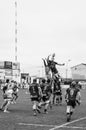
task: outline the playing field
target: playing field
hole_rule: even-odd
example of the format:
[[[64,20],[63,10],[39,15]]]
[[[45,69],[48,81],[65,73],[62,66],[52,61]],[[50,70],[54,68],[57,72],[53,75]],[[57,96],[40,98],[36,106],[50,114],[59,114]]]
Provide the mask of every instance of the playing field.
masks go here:
[[[37,115],[38,116],[33,116],[32,107],[31,100],[30,102],[29,94],[26,94],[26,90],[21,89],[19,92],[19,97],[17,101],[17,104],[11,104],[9,107],[9,109],[10,113],[3,113],[1,110],[0,115],[0,130],[58,130],[56,129],[63,130],[86,130],[86,89],[81,90],[82,97],[82,101],[81,105],[76,107],[75,113],[74,113],[70,122],[66,122],[66,105],[63,99],[63,104],[62,106],[58,106],[54,105],[51,111],[49,107],[48,114],[44,114],[42,108],[42,113]],[[1,89],[0,91],[0,105],[1,105],[3,101],[2,96]],[[63,91],[63,98],[64,96],[64,89]]]

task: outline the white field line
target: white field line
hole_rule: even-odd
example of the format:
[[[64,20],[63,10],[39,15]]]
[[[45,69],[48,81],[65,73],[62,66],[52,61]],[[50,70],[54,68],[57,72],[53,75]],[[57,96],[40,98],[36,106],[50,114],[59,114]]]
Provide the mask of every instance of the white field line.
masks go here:
[[[76,129],[80,129],[84,130],[85,129],[86,130],[86,127],[82,127],[72,126],[64,126],[64,128],[69,128]]]
[[[35,124],[23,123],[18,123],[18,125],[22,125],[29,126],[34,126],[47,127],[56,127],[58,125],[49,125],[43,124],[45,125],[41,124]]]
[[[79,121],[86,119],[86,117],[82,117],[84,118],[80,118],[76,120],[70,122],[57,126],[55,126],[54,128],[48,129],[51,130],[55,130],[65,126]]]
[[[48,130],[53,130],[61,128],[61,127],[70,128],[83,129],[83,130],[86,129],[86,127],[82,127],[72,126],[65,126],[76,122],[77,122],[81,120],[82,120],[86,119],[86,117],[85,117],[78,119],[64,124],[58,126],[56,125],[49,125],[43,124],[45,125],[41,124],[36,124],[22,123],[18,123],[18,125],[32,126],[45,127],[55,127],[50,129]]]

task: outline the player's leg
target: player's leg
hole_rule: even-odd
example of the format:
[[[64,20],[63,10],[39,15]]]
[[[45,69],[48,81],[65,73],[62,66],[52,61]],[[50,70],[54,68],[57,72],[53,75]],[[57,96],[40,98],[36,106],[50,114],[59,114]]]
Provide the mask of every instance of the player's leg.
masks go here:
[[[14,102],[16,105],[16,101],[18,97],[17,93],[15,93],[14,96]]]
[[[53,93],[53,98],[52,96],[53,101],[52,101],[54,105],[55,103],[55,99],[56,95],[57,94]]]
[[[60,105],[62,105],[62,94],[60,94]]]
[[[52,98],[52,93],[50,94],[49,103],[50,109],[52,109],[52,102],[53,96]]]
[[[45,102],[44,113],[47,114],[48,113],[48,109],[49,103],[51,101],[47,100]]]
[[[37,102],[36,111],[39,113],[41,113],[42,101],[41,100]]]
[[[33,105],[32,107],[33,111],[33,115],[36,116],[37,115],[36,110],[36,101],[34,100],[32,101]]]
[[[40,114],[41,112],[42,105],[43,107],[45,104],[45,97],[42,97],[42,100],[38,103],[37,108],[37,110]]]
[[[4,108],[4,112],[10,113],[9,112],[8,110],[7,110],[9,106],[11,103],[11,99],[7,99],[7,103]]]
[[[70,116],[71,106],[69,105],[67,105],[66,113],[67,117],[67,121],[70,121],[71,115]]]
[[[56,94],[56,104],[59,104],[59,96],[60,95]]]
[[[76,104],[75,100],[74,100],[71,105],[70,115],[72,115],[74,112]]]
[[[4,110],[4,108],[7,104],[8,102],[5,98],[4,101],[1,106],[0,110]]]

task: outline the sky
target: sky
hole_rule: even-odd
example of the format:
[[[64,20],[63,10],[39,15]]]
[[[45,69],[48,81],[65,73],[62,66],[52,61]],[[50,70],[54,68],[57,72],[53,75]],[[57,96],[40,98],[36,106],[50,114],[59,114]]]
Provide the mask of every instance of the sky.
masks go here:
[[[17,46],[17,56],[21,66],[21,71],[35,74],[39,73],[40,70],[42,65],[43,65],[42,58],[46,58],[49,54],[55,53],[56,54],[55,61],[59,63],[65,63],[65,67],[61,67],[60,70],[66,69],[65,68],[68,63],[68,67],[71,67],[77,65],[77,64],[86,63],[86,0],[16,0],[17,2],[17,23],[18,21],[17,29],[18,33],[17,38],[18,39]],[[15,61],[15,0],[2,0],[0,4],[0,60],[3,61],[7,60],[10,61]],[[70,59],[70,62],[67,61]]]

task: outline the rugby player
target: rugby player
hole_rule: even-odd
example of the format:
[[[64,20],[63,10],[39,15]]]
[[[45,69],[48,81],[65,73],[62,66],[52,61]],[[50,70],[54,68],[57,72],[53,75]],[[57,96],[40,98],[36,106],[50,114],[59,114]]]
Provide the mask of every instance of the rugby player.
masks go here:
[[[15,103],[16,105],[16,101],[18,97],[18,93],[19,89],[16,81],[12,81],[14,82],[12,89],[13,89],[13,103]]]
[[[30,84],[29,88],[30,96],[33,106],[32,107],[34,114],[35,117],[37,114],[38,111],[40,114],[40,112],[37,106],[38,106],[38,105],[40,98],[40,90],[38,82],[37,84],[37,79],[33,79],[33,83]]]
[[[79,90],[76,86],[76,82],[74,80],[70,85],[70,87],[66,90],[65,99],[65,100],[67,104],[67,108],[66,112],[67,116],[67,121],[70,121],[72,115],[77,104],[77,102],[79,106],[81,102],[81,98],[80,89]]]
[[[55,53],[53,53],[51,59],[49,59],[50,55],[49,55],[47,59],[47,63],[53,75],[57,75],[55,76],[59,77],[59,75],[58,71],[56,67],[56,65],[64,66],[65,64],[64,63],[62,64],[55,62]]]
[[[62,92],[60,83],[60,79],[59,78],[55,78],[57,79],[54,79],[54,83],[53,94],[53,104],[57,104],[61,105],[62,103]]]
[[[10,106],[12,99],[13,101],[13,95],[12,97],[13,91],[11,87],[11,85],[8,78],[6,81],[6,84],[4,85],[2,91],[3,89],[3,95],[4,103],[2,105],[0,110],[4,110],[2,111],[9,113],[8,109],[7,111],[9,104]]]
[[[44,113],[48,113],[48,110],[47,112],[48,108],[49,104],[51,108],[52,107],[51,104],[51,99],[50,99],[52,91],[51,86],[50,79],[47,80],[47,84],[46,82],[43,78],[42,82],[41,86],[40,86],[42,90],[42,99],[40,103],[39,102],[38,107],[40,110],[43,105],[44,107]]]

